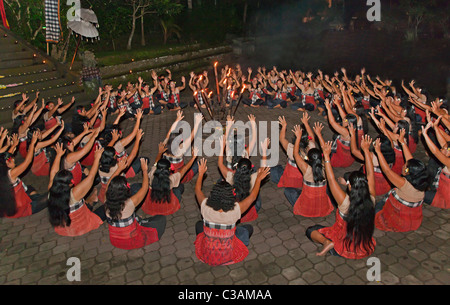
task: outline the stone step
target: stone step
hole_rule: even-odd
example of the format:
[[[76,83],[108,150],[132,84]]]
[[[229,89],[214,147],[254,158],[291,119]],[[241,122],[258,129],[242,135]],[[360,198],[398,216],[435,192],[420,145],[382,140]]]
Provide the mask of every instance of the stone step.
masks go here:
[[[52,78],[43,78],[42,82],[37,80],[42,77],[42,74],[35,74],[37,81],[27,81],[23,83],[16,83],[21,85],[16,86],[12,87],[8,87],[0,90],[0,94],[3,95],[11,94],[16,92],[27,93],[32,93],[38,91],[42,92],[48,90],[65,86],[72,85],[74,81],[56,76]]]
[[[0,61],[0,69],[20,68],[26,67],[29,66],[37,65],[41,62],[38,62],[36,59],[30,58],[26,59],[13,59],[4,61]]]
[[[5,85],[17,83],[22,83],[31,82],[38,83],[49,79],[53,79],[56,77],[60,77],[60,73],[56,70],[52,71],[45,71],[40,73],[19,75],[1,78],[0,79],[0,86]]]
[[[51,63],[47,62],[45,63],[40,63],[35,65],[23,67],[14,68],[0,69],[0,76],[6,77],[19,76],[35,74],[51,71],[55,71],[56,69]]]
[[[8,52],[2,53],[0,56],[0,62],[15,60],[26,59],[37,59],[37,54],[33,52],[30,50],[19,50],[21,51]]]

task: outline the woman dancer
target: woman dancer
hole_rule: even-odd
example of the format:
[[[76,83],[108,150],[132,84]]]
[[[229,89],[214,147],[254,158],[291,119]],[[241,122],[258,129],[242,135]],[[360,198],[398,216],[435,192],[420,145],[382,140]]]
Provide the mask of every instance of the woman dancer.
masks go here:
[[[352,172],[350,176],[347,192],[342,189],[337,181],[336,181],[331,163],[331,142],[324,143],[322,149],[324,156],[327,179],[332,194],[338,204],[338,208],[336,212],[336,220],[334,225],[330,227],[326,227],[319,225],[309,227],[306,232],[307,237],[314,242],[322,244],[323,248],[315,255],[323,256],[329,252],[333,255],[340,256],[351,259],[359,259],[364,258],[372,254],[375,248],[376,243],[373,237],[375,227],[374,222],[375,184],[373,176],[373,168],[369,150],[371,139],[366,135],[361,144],[361,147],[365,155],[365,162],[367,170],[366,175],[358,171]]]
[[[196,223],[196,231],[195,250],[197,258],[201,261],[212,266],[227,265],[237,263],[245,259],[249,253],[248,248],[250,236],[253,234],[253,227],[247,224],[236,226],[236,222],[240,219],[241,215],[245,212],[256,199],[259,191],[261,182],[269,173],[269,168],[260,168],[252,191],[248,197],[238,203],[233,193],[233,187],[225,180],[214,185],[209,197],[206,197],[202,191],[202,182],[207,169],[206,164],[206,160],[202,159],[199,163],[199,173],[195,189],[196,198],[199,204],[203,220]]]

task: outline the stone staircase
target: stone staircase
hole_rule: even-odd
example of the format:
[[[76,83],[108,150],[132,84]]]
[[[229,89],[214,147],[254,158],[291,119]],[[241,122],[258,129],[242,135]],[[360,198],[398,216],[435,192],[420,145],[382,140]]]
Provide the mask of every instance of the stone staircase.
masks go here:
[[[74,95],[77,101],[84,101],[87,97],[79,83],[79,77],[74,73],[69,71],[67,67],[59,63],[16,35],[12,32],[0,26],[0,125],[7,126],[11,123],[11,112],[13,107],[14,101],[21,99],[21,94],[25,93],[29,96],[31,101],[35,97],[36,91],[40,92],[39,96],[47,101],[62,98],[64,102],[68,102]]]

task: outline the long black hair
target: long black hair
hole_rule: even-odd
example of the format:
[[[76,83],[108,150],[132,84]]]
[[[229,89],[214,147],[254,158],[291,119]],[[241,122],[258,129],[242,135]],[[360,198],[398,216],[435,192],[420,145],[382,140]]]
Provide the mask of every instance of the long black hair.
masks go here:
[[[16,204],[15,195],[8,173],[9,169],[6,164],[7,159],[12,156],[10,153],[6,152],[0,154],[0,191],[2,195],[2,202],[0,205],[0,217],[13,216],[16,212]]]
[[[236,201],[236,199],[233,193],[233,187],[228,182],[224,181],[220,181],[214,185],[212,189],[209,197],[207,200],[206,205],[212,208],[216,211],[222,210],[226,212],[234,209]]]
[[[108,147],[105,147],[100,160],[99,170],[103,172],[108,173],[112,167],[114,167],[117,163],[116,154],[116,150],[112,147],[106,146]]]
[[[374,244],[372,238],[375,227],[375,211],[373,201],[371,200],[368,183],[365,175],[357,170],[351,173],[349,178],[350,188],[349,194],[350,204],[347,214],[345,218],[347,230],[344,240],[344,244],[346,248],[355,250],[360,246],[368,252],[372,252],[374,248]]]
[[[369,130],[369,124],[367,119],[366,112],[362,103],[362,102],[359,101],[354,104],[355,112],[362,122],[362,126],[363,128],[364,134],[368,134]]]
[[[233,185],[235,192],[237,201],[240,201],[244,199],[249,196],[250,192],[251,182],[251,176],[253,171],[252,168],[252,164],[250,160],[246,158],[241,158],[237,164],[233,179],[234,185]]]
[[[49,215],[50,224],[54,227],[66,226],[70,226],[71,222],[70,215],[70,194],[71,188],[70,184],[72,183],[73,176],[71,172],[67,170],[61,170],[54,177],[52,186],[49,191],[48,209]]]
[[[324,170],[322,160],[322,154],[320,150],[316,148],[311,148],[308,152],[308,164],[311,166],[314,180],[314,182],[321,182],[325,180],[324,174]]]
[[[125,205],[126,200],[131,197],[131,192],[128,186],[127,179],[122,176],[115,176],[110,182],[107,190],[106,195],[105,207],[109,214],[109,217],[114,221],[121,219],[123,209]]]
[[[151,187],[151,200],[154,202],[163,203],[167,203],[171,201],[170,175],[171,173],[171,162],[165,159],[160,159],[157,163],[155,172],[154,173],[152,182]]]
[[[376,139],[380,139],[380,150],[383,156],[388,164],[394,164],[396,159],[395,155],[395,151],[391,144],[390,140],[387,136],[383,134],[379,134]]]
[[[407,161],[405,165],[407,169],[407,173],[404,177],[413,187],[419,191],[424,191],[428,188],[429,184],[429,174],[426,165],[421,161],[414,158]]]

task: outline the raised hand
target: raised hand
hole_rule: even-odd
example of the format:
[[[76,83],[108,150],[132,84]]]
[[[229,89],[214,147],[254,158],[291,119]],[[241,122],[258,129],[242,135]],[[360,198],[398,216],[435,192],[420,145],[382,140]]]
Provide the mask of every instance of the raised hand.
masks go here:
[[[207,171],[207,162],[205,158],[202,158],[202,159],[198,161],[198,165],[199,165],[198,171],[199,175],[204,175]]]

